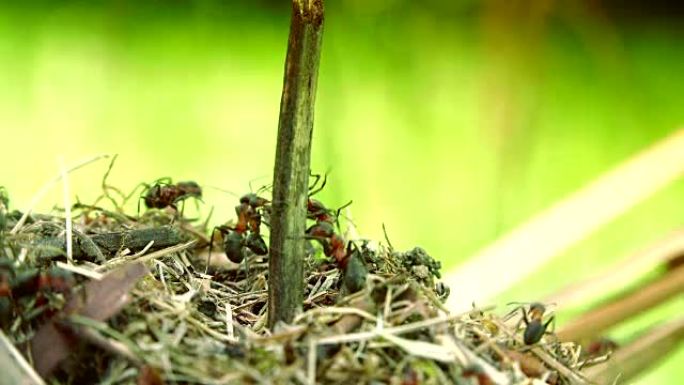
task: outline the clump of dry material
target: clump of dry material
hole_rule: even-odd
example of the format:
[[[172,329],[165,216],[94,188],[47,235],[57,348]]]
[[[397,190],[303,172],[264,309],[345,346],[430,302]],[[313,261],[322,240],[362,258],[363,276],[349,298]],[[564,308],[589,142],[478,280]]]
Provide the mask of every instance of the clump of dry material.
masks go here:
[[[372,240],[348,240],[368,272],[362,289],[350,294],[337,262],[312,246],[306,258],[304,311],[290,324],[279,324],[272,331],[266,328],[268,255],[258,255],[244,247],[245,260],[236,264],[225,257],[220,231],[212,238],[206,226],[187,221],[174,208],[150,209],[141,214],[124,213],[115,199],[113,209],[77,203],[70,210],[71,231],[67,231],[63,210],[49,215],[31,214],[20,224],[22,213],[10,210],[7,192],[2,190],[0,206],[0,326],[9,340],[50,383],[155,384],[226,384],[230,383],[329,384],[585,384],[578,370],[583,366],[577,345],[559,342],[549,333],[538,344],[524,346],[518,312],[502,318],[490,309],[475,308],[464,314],[452,314],[442,305],[448,295],[465,295],[438,282],[441,264],[419,247],[401,253]],[[48,359],[30,348],[49,345],[51,350],[65,350],[53,368],[41,361]],[[268,207],[262,202],[255,212],[267,219]],[[234,222],[223,228],[224,235],[236,230]],[[66,248],[68,233],[72,233],[70,251]],[[215,238],[209,260],[209,239]],[[48,340],[44,329],[55,330]]]

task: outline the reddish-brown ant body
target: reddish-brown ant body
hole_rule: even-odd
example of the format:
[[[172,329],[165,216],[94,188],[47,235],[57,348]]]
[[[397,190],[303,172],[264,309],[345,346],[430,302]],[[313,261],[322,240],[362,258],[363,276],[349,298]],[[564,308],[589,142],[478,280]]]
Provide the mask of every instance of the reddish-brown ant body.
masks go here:
[[[239,263],[245,259],[244,246],[257,255],[265,255],[269,252],[267,246],[260,233],[260,228],[262,215],[261,211],[268,205],[269,201],[261,197],[254,193],[249,193],[240,198],[240,204],[235,207],[237,218],[237,223],[232,227],[223,225],[215,227],[223,236],[223,249],[227,256],[232,262]],[[213,245],[213,239],[214,233],[209,243]]]
[[[587,357],[593,358],[611,354],[618,349],[619,345],[615,341],[605,337],[600,337],[588,343],[584,352]]]
[[[324,214],[312,214],[309,216],[316,219],[316,224],[312,225],[305,231],[308,238],[318,241],[323,248],[324,254],[329,257],[334,257],[338,264],[344,264],[347,255],[346,248],[346,242],[341,236],[335,233],[333,225],[333,219],[329,214],[329,210],[318,201],[321,210],[317,212]]]
[[[238,217],[238,221],[235,227],[238,232],[243,233],[248,229],[253,233],[260,234],[260,228],[262,215],[261,211],[270,203],[267,199],[260,197],[253,193],[244,195],[240,199],[240,204],[235,207],[235,210]]]
[[[223,235],[223,249],[226,255],[232,262],[239,263],[244,259],[245,255],[243,248],[246,247],[257,255],[266,255],[268,251],[267,245],[259,233],[251,232],[245,236],[245,231],[240,231],[236,228],[223,225],[214,227]],[[214,234],[209,242],[213,244]]]
[[[330,212],[320,201],[310,198],[309,198],[307,202],[307,218],[314,220],[318,222],[329,222],[333,223],[334,219]]]
[[[311,198],[311,196],[320,191],[325,184],[327,179],[324,179],[320,187],[312,192],[309,196],[307,204],[307,218],[316,221],[315,225],[310,226],[306,231],[307,238],[315,240],[321,244],[325,256],[334,258],[341,271],[343,272],[343,282],[345,287],[352,293],[361,290],[365,285],[367,270],[362,260],[361,253],[356,250],[352,251],[352,242],[347,243],[343,237],[335,232],[334,223],[336,223],[340,212],[343,208],[349,206],[350,202],[335,211],[329,210],[324,204],[317,200]],[[316,176],[316,181],[310,190],[315,186],[320,176]]]
[[[11,261],[4,259],[0,259],[0,300],[6,301],[5,303],[10,304],[10,308],[0,306],[0,325],[10,319],[14,308],[23,306],[30,302],[35,309],[50,305],[43,310],[39,310],[43,316],[51,317],[56,310],[50,303],[51,294],[57,293],[65,295],[69,295],[75,285],[75,280],[69,272],[58,268],[52,268],[45,270],[24,267],[17,270]]]
[[[142,197],[147,208],[153,208],[162,209],[167,207],[171,207],[177,210],[176,204],[190,197],[201,200],[202,194],[202,189],[196,182],[192,181],[179,182],[175,184],[171,184],[170,180],[160,179],[152,185],[146,187]]]

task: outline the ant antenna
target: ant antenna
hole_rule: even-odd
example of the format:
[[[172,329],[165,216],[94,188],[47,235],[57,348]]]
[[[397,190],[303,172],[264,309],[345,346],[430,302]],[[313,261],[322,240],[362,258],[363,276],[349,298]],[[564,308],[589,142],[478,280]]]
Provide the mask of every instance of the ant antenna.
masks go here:
[[[270,176],[268,175],[264,175],[257,177],[250,180],[248,183],[250,189],[250,193],[254,191],[252,185],[252,183],[260,179],[266,178]],[[267,184],[263,186],[256,192],[262,191],[261,189],[265,188],[269,185]]]
[[[321,174],[314,174],[310,173],[310,176],[315,178],[315,180],[313,184],[309,186],[310,194],[309,192],[309,197],[313,196],[321,191],[325,186],[327,182],[327,178],[328,172],[326,172],[323,176],[323,180],[320,186],[317,189],[316,187],[318,183],[321,178]]]
[[[241,196],[229,190],[214,186],[209,185],[204,187],[207,188],[219,191],[225,193],[229,194],[237,198],[238,198]]]
[[[171,185],[173,184],[172,179],[171,177],[161,177],[154,181],[153,184],[158,185]]]
[[[213,247],[214,236],[219,226],[215,226],[212,230],[209,245],[206,264],[205,269],[205,274],[208,274],[210,264],[212,255]],[[212,209],[213,211],[213,206]]]
[[[339,220],[340,214],[342,210],[350,206],[353,202],[351,199],[349,202],[338,208],[335,212],[335,223],[338,230],[341,231],[341,226]],[[350,222],[352,222],[348,217],[344,217]]]

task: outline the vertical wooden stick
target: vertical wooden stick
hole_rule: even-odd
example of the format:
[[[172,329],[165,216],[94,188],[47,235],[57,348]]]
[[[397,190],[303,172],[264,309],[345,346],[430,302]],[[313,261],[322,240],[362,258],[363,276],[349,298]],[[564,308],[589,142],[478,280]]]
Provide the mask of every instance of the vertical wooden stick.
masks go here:
[[[306,207],[308,195],[308,181],[310,170],[310,158],[315,96],[322,38],[323,16],[323,0],[292,0],[293,7],[281,103],[274,175],[271,223],[269,271],[269,327],[273,327],[277,321],[290,322],[301,309],[303,297],[303,279],[304,235],[306,223]]]

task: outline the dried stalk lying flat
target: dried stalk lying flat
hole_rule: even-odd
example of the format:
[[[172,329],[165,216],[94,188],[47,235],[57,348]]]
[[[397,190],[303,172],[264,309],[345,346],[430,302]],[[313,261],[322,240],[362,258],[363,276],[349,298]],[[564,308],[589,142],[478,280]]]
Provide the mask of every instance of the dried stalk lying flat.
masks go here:
[[[539,213],[472,257],[457,270],[445,277],[445,282],[453,287],[457,285],[470,292],[469,298],[455,297],[449,298],[449,308],[454,309],[467,309],[472,301],[485,301],[502,293],[514,284],[531,275],[543,264],[584,239],[604,225],[679,178],[684,172],[684,128],[634,155],[572,194]],[[481,278],[484,274],[491,278],[485,283]]]
[[[108,384],[153,384],[161,378],[166,383],[215,384],[233,383],[326,384],[415,384],[498,384],[531,383],[576,384],[585,382],[579,374],[579,352],[574,344],[561,344],[551,335],[533,349],[522,345],[520,332],[488,310],[473,310],[460,314],[448,314],[443,305],[449,290],[437,281],[438,264],[420,248],[403,253],[394,252],[371,242],[356,242],[370,274],[365,289],[350,295],[344,291],[337,266],[312,254],[305,257],[304,310],[290,325],[277,324],[273,330],[267,330],[267,257],[248,256],[242,264],[227,263],[210,267],[211,274],[205,274],[206,246],[191,239],[205,232],[163,211],[152,210],[138,220],[123,214],[90,207],[72,213],[74,241],[73,264],[65,263],[63,218],[32,215],[18,228],[15,217],[7,213],[5,229],[16,227],[14,235],[5,231],[1,241],[2,277],[12,301],[6,301],[0,324],[10,340],[36,364],[41,360],[39,352],[24,349],[28,342],[41,338],[37,330],[52,323],[74,344],[69,345],[70,358],[49,376],[52,383],[93,382]],[[102,288],[108,273],[135,263],[144,263],[149,270],[131,291],[121,286],[110,289],[127,291],[130,301],[118,313],[111,303],[88,303],[86,311],[63,311],[63,303],[72,303],[83,290],[53,292],[43,287],[34,292],[18,291],[16,276],[30,270],[41,271],[39,277],[49,277],[57,271],[68,276],[66,287],[89,287]],[[148,242],[130,241],[143,234],[152,238]],[[102,314],[108,310],[115,314],[88,318],[88,314]],[[168,242],[171,233],[178,241]],[[100,240],[111,239],[108,247]]]
[[[586,375],[597,383],[604,384],[617,382],[622,383],[628,383],[654,364],[662,360],[679,347],[684,336],[684,319],[680,318],[654,328],[617,351],[610,361],[588,369]]]

